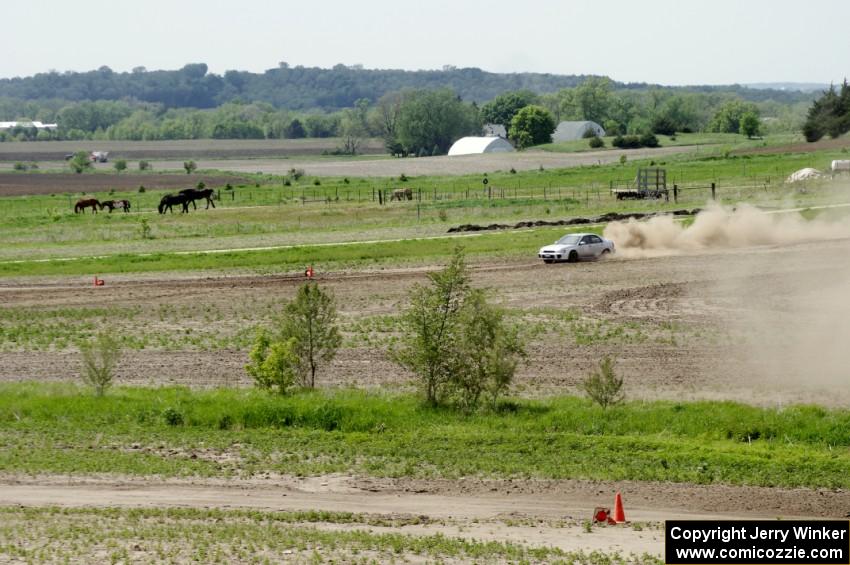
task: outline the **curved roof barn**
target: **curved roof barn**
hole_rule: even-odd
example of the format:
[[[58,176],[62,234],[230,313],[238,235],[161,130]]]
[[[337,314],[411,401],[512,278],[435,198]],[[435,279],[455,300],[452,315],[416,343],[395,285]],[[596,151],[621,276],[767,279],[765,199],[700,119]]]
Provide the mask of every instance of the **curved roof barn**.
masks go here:
[[[515,151],[514,147],[506,140],[500,137],[463,137],[455,142],[448,151],[448,156],[453,156],[488,153],[511,152]]]

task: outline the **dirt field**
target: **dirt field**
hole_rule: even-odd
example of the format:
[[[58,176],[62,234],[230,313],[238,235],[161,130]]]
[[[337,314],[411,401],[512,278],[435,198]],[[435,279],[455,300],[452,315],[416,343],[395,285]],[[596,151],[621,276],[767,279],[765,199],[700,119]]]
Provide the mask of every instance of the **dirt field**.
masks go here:
[[[518,372],[517,393],[529,396],[572,391],[605,354],[614,357],[631,396],[654,398],[728,398],[763,404],[810,401],[834,405],[848,401],[850,389],[832,386],[839,362],[809,372],[801,361],[783,362],[783,350],[804,361],[819,351],[801,351],[801,331],[816,337],[820,327],[836,328],[842,322],[818,317],[844,314],[845,308],[821,306],[812,300],[846,285],[850,240],[822,242],[640,259],[615,259],[603,262],[551,265],[530,261],[493,265],[479,264],[473,268],[474,285],[491,289],[494,298],[508,308],[527,326],[536,325],[528,346],[530,359]],[[302,276],[264,277],[121,276],[110,276],[105,287],[92,288],[87,278],[0,282],[0,300],[5,307],[41,310],[82,307],[97,303],[132,305],[140,312],[121,329],[126,332],[204,332],[224,336],[252,327],[302,282]],[[247,352],[237,349],[177,347],[163,349],[154,347],[128,352],[120,372],[122,382],[139,384],[171,382],[202,386],[249,384],[243,369]],[[425,269],[320,273],[319,280],[336,293],[343,321],[350,327],[399,312],[411,284],[424,281]],[[322,385],[368,387],[391,384],[413,387],[408,375],[387,360],[383,341],[363,339],[350,342],[320,379]],[[52,351],[8,350],[0,354],[0,379],[73,379],[77,360],[74,350]],[[162,308],[180,308],[178,318],[162,320]]]
[[[833,139],[831,138],[824,138],[816,142],[809,143],[805,142],[764,147],[759,147],[743,149],[732,152],[737,155],[752,154],[770,154],[793,153],[805,153],[823,150],[833,150],[846,149],[850,148],[850,140],[845,136]]]
[[[575,264],[545,265],[533,260],[472,266],[474,285],[491,289],[494,297],[529,326],[542,322],[529,346],[530,360],[520,371],[515,394],[534,395],[570,392],[604,354],[614,356],[631,398],[725,398],[760,404],[815,402],[832,406],[850,401],[846,379],[847,353],[834,340],[846,339],[849,316],[844,298],[850,277],[850,239],[836,240]],[[113,476],[40,476],[0,475],[0,506],[149,508],[178,507],[277,511],[316,510],[362,513],[388,521],[415,517],[411,524],[366,526],[372,534],[390,533],[505,542],[574,551],[662,555],[664,519],[842,518],[850,514],[850,493],[843,491],[661,483],[657,482],[462,478],[458,480],[398,479],[332,475],[308,477],[266,475],[252,479],[162,479]],[[163,307],[181,308],[182,329],[206,328],[215,334],[233,332],[234,324],[251,324],[274,303],[291,296],[303,276],[198,276],[178,274],[113,276],[99,289],[83,278],[0,280],[0,303],[4,307],[37,310],[86,307],[95,303],[140,305],[141,312],[127,323],[140,332],[175,324],[162,318]],[[245,350],[149,349],[128,353],[119,370],[120,382],[140,384],[180,383],[197,386],[249,384],[244,374]],[[320,282],[335,292],[346,325],[398,312],[412,283],[424,281],[427,268],[319,273]],[[410,378],[387,360],[383,346],[368,343],[345,347],[318,385],[412,388]],[[0,380],[73,378],[78,359],[74,351],[18,351],[0,352]],[[592,507],[611,504],[616,491],[623,492],[628,526],[585,528]],[[326,531],[360,531],[364,525],[319,522],[308,526]],[[98,517],[67,517],[50,519],[96,523]],[[8,514],[9,519],[26,531],[25,515]],[[193,317],[191,311],[220,312],[221,316]],[[109,528],[124,528],[121,521],[105,521]],[[295,550],[291,555],[306,560],[309,554]],[[558,325],[567,313],[572,326]],[[128,543],[144,550],[145,540]],[[402,554],[417,563],[421,556]]]
[[[214,187],[223,186],[228,183],[235,184],[246,181],[236,177],[208,175],[164,174],[78,174],[6,173],[0,172],[0,196],[19,196],[24,195],[92,192],[102,192],[112,190],[136,190],[142,185],[149,189],[160,189],[183,188],[194,186],[199,181],[203,181],[207,186]]]
[[[162,141],[63,141],[8,143],[0,143],[0,162],[62,161],[67,154],[79,151],[109,151],[111,159],[121,158],[132,159],[176,159],[191,158],[220,159],[262,157],[280,157],[288,155],[319,155],[324,151],[331,151],[341,144],[338,138],[312,138],[308,139],[254,140],[215,140],[211,139]],[[362,146],[362,153],[384,153],[383,142],[379,139],[368,139]]]
[[[519,152],[448,157],[444,156],[400,159],[360,160],[343,159],[301,160],[297,158],[282,160],[256,159],[245,160],[233,159],[225,161],[201,159],[197,162],[200,169],[217,169],[238,172],[261,172],[271,174],[285,174],[290,168],[302,168],[308,175],[325,176],[379,177],[390,177],[402,175],[450,175],[515,170],[535,170],[542,166],[547,169],[594,165],[617,162],[621,155],[627,155],[629,160],[663,156],[694,151],[694,147],[681,146],[652,149],[637,149],[617,151],[600,151],[577,153],[555,153],[531,150]],[[182,162],[165,160],[156,164],[159,169],[182,169]]]

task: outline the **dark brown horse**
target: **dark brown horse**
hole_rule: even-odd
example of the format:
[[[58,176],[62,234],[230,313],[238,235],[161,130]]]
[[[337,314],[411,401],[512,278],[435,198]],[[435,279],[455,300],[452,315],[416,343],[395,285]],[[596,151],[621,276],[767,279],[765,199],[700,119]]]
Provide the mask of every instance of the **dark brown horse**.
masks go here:
[[[74,213],[84,213],[86,207],[91,207],[93,213],[97,213],[97,210],[100,204],[97,199],[81,199],[76,202],[74,209]]]
[[[167,194],[163,196],[158,207],[159,214],[164,214],[166,210],[173,212],[172,206],[178,204],[182,206],[181,213],[188,213],[188,205],[190,201],[189,197],[182,193],[177,194]]]
[[[100,209],[109,208],[110,214],[116,208],[120,208],[126,213],[130,211],[131,206],[129,200],[109,200],[107,201],[100,202]]]
[[[179,194],[187,196],[195,209],[197,209],[196,200],[206,199],[207,204],[206,209],[209,209],[210,205],[215,209],[214,198],[214,190],[210,188],[204,189],[190,188],[188,189],[181,190]]]

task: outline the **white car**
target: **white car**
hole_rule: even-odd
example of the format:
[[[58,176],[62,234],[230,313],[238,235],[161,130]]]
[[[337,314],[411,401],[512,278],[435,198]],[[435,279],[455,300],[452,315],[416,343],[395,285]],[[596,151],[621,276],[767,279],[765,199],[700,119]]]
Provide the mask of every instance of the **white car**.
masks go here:
[[[538,256],[546,263],[550,263],[558,261],[565,261],[574,262],[579,260],[596,259],[606,256],[616,250],[612,241],[590,233],[574,233],[565,235],[553,244],[545,246],[539,250]]]

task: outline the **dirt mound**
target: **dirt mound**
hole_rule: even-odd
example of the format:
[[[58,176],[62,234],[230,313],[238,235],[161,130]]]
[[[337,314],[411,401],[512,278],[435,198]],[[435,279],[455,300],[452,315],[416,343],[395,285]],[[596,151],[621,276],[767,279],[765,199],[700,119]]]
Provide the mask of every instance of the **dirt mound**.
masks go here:
[[[694,215],[700,212],[700,209],[687,210],[687,208],[670,212],[659,212],[643,213],[637,212],[627,213],[609,212],[601,215],[588,218],[579,217],[575,218],[550,221],[545,220],[523,221],[512,224],[491,224],[487,225],[465,224],[450,228],[447,233],[471,232],[495,230],[520,229],[532,227],[553,226],[566,226],[605,223],[614,221],[637,220],[645,219],[661,215],[671,215],[675,216]]]

